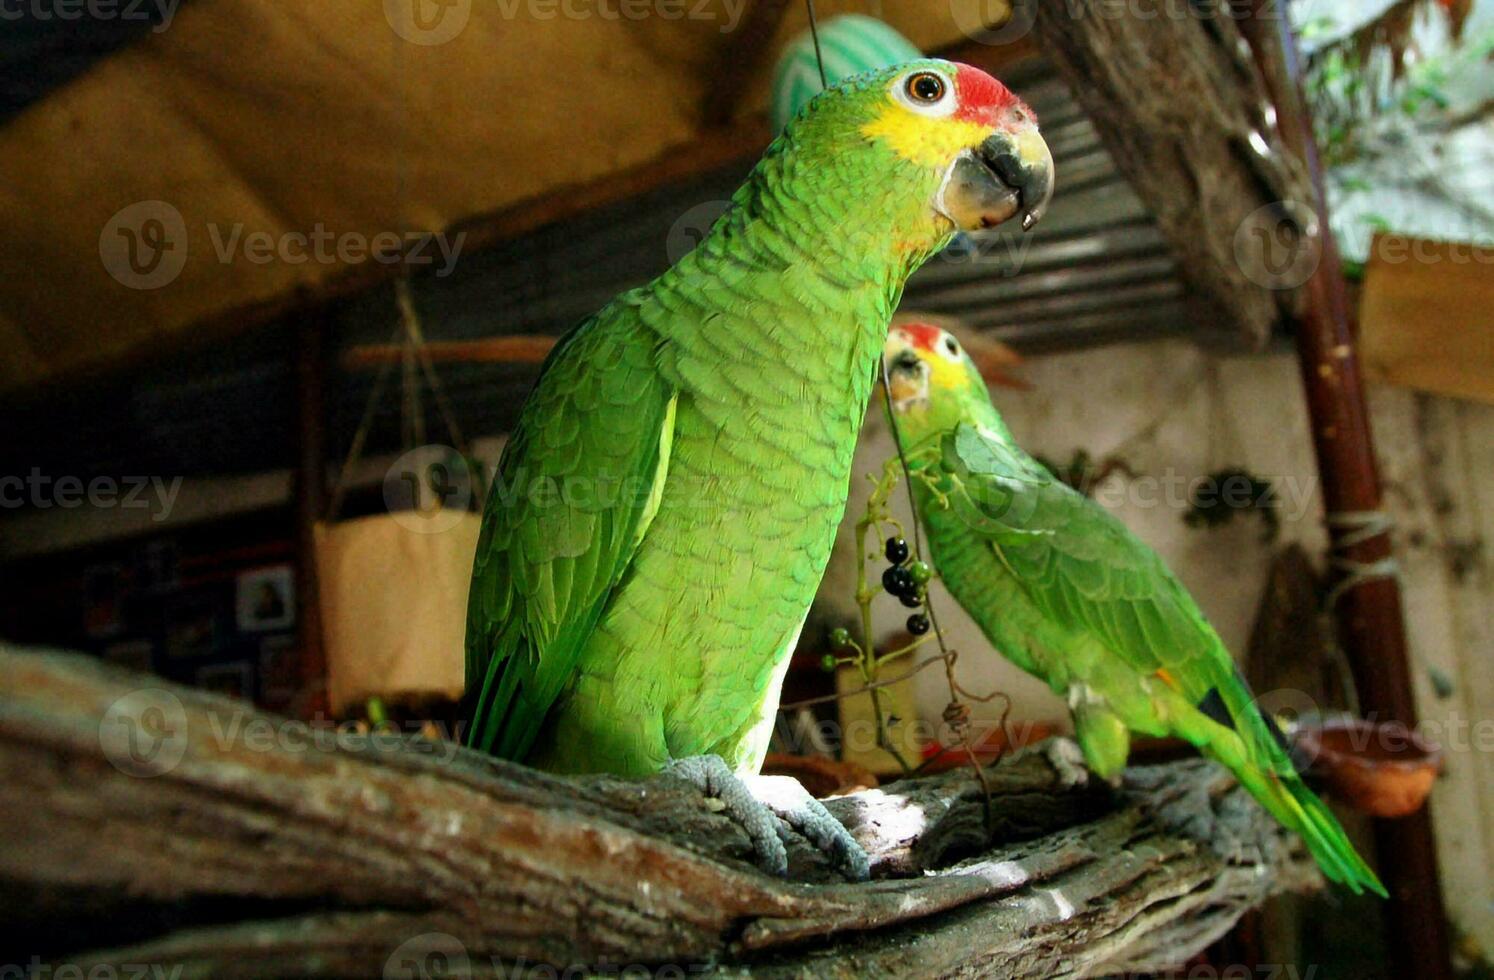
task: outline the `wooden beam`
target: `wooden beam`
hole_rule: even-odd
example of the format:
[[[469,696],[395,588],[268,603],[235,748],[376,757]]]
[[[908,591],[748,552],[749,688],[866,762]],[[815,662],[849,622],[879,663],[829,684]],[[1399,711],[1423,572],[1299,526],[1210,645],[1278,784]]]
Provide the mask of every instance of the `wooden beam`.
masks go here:
[[[542,364],[559,338],[549,335],[503,335],[474,340],[452,341],[426,341],[423,346],[425,353],[436,363]],[[340,360],[344,369],[360,370],[401,363],[405,350],[404,345],[386,344],[357,346],[348,350]]]
[[[1278,890],[1314,888],[1319,879],[1293,836],[1281,830],[1219,766],[1199,760],[1129,771],[1123,790],[1066,779],[1042,752],[1030,752],[988,771],[993,814],[967,770],[909,781],[826,803],[871,855],[876,881],[847,885],[797,836],[789,841],[792,882],[766,876],[746,862],[746,835],[689,786],[665,775],[634,782],[605,776],[562,779],[423,737],[342,736],[257,712],[246,705],[75,655],[0,649],[0,819],[8,829],[0,866],[0,953],[6,962],[78,963],[81,972],[139,962],[192,975],[405,976],[442,955],[452,974],[528,973],[544,963],[586,974],[616,964],[673,965],[682,972],[743,976],[967,975],[1025,977],[1143,972],[1183,962],[1230,927],[1242,912]]]
[[[1240,28],[1227,12],[1214,9],[1143,17],[1102,0],[1036,3],[1036,40],[1057,63],[1120,168],[1152,212],[1175,255],[1181,272],[1215,322],[1233,327],[1250,347],[1259,347],[1299,302],[1296,288],[1277,288],[1268,251],[1275,242],[1249,233],[1250,223],[1281,202],[1305,201],[1311,190],[1304,167],[1266,120],[1269,95],[1244,49]]]

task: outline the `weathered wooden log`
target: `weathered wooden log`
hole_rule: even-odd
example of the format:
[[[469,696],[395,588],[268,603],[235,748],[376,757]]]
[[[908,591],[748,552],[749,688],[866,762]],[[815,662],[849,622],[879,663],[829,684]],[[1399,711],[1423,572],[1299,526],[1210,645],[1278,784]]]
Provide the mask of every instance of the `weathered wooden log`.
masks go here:
[[[1033,17],[1040,48],[1055,60],[1117,163],[1156,218],[1208,319],[1234,327],[1250,345],[1259,347],[1285,316],[1296,309],[1314,250],[1296,221],[1311,225],[1311,189],[1301,158],[1290,151],[1274,122],[1275,109],[1228,3],[1193,4],[1185,0],[1160,0],[1143,11],[1108,0],[1029,0],[1018,16]],[[1286,16],[1283,5],[1273,5],[1267,16]]]
[[[767,877],[748,864],[746,836],[692,788],[673,779],[559,778],[419,737],[341,735],[257,712],[246,705],[68,654],[0,650],[0,911],[0,963],[179,967],[181,975],[557,975],[556,967],[609,971],[636,964],[662,976],[745,971],[761,976],[854,976],[914,970],[921,976],[1077,976],[1178,963],[1223,933],[1241,913],[1277,890],[1313,888],[1319,879],[1295,846],[1220,768],[1199,761],[1130,770],[1121,788],[1069,779],[1039,751],[990,769],[990,821],[978,785],[967,771],[908,781],[828,802],[872,855],[875,881],[840,883],[814,850],[795,842],[789,881]]]

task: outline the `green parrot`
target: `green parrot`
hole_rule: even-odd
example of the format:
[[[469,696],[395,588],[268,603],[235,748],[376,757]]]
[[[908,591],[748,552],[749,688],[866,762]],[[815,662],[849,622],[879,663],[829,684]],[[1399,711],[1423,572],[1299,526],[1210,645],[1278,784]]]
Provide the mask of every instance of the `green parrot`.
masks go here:
[[[768,748],[782,677],[819,581],[847,498],[854,445],[879,366],[889,320],[907,277],[960,231],[992,226],[1017,216],[1030,228],[1052,195],[1052,161],[1030,110],[999,82],[976,68],[938,60],[921,60],[848,78],[818,96],[784,129],[699,245],[649,285],[623,293],[564,337],[549,357],[504,450],[486,505],[469,594],[466,676],[472,706],[469,745],[556,772],[609,772],[636,777],[668,768],[721,797],[747,828],[765,865],[783,871],[781,828],[753,808],[739,778],[756,774]],[[845,850],[845,828],[796,825],[828,849]]]
[[[1128,759],[1131,732],[1182,738],[1227,767],[1282,824],[1301,835],[1326,876],[1359,894],[1364,887],[1384,896],[1384,887],[1353,847],[1330,809],[1302,783],[1280,729],[1258,707],[1225,646],[1182,585],[1154,552],[1102,507],[1067,486],[1019,448],[995,409],[976,366],[954,336],[928,323],[901,324],[889,334],[884,357],[890,404],[909,466],[917,513],[927,532],[931,558],[947,588],[1002,654],[1067,698],[1087,767],[1105,779],[1118,775]]]

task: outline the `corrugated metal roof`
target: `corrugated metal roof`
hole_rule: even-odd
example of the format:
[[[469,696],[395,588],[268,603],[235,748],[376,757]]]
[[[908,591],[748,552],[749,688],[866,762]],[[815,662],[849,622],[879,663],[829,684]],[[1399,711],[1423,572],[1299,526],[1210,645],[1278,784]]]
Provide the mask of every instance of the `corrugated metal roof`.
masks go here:
[[[1003,230],[963,244],[931,262],[908,284],[903,306],[958,316],[1025,351],[1057,349],[1138,336],[1177,333],[1194,325],[1176,267],[1157,228],[1101,144],[1094,129],[1050,65],[1034,63],[1010,79],[1038,113],[1055,156],[1059,184],[1050,213],[1032,235]],[[32,415],[34,426],[6,442],[0,472],[22,472],[37,464],[53,474],[246,472],[290,466],[293,458],[292,322],[204,350],[180,356]],[[665,188],[459,260],[451,276],[414,282],[416,301],[430,339],[468,339],[503,333],[561,333],[620,291],[649,280],[681,255],[719,212],[752,163],[746,161],[682,185]],[[500,432],[509,426],[535,370],[531,367],[449,365],[440,370],[460,422],[467,433]],[[397,320],[390,287],[365,293],[338,308],[332,346],[335,353],[353,345],[386,342]],[[332,447],[346,447],[368,396],[371,373],[337,374],[329,396]],[[369,452],[399,445],[398,398],[391,394],[378,417]]]

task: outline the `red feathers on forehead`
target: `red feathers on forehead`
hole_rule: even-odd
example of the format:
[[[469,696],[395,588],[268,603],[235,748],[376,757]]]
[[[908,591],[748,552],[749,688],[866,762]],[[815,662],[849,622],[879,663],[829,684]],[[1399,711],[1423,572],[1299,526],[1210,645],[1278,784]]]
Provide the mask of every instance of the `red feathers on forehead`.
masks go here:
[[[896,329],[901,331],[907,335],[915,347],[925,350],[933,350],[945,332],[938,327],[927,323],[916,322],[900,324]]]
[[[958,64],[956,77],[959,105],[956,115],[958,119],[994,125],[1003,110],[1023,103],[1003,84],[982,70],[965,64]],[[1035,122],[1037,118],[1026,108],[1028,116]]]

